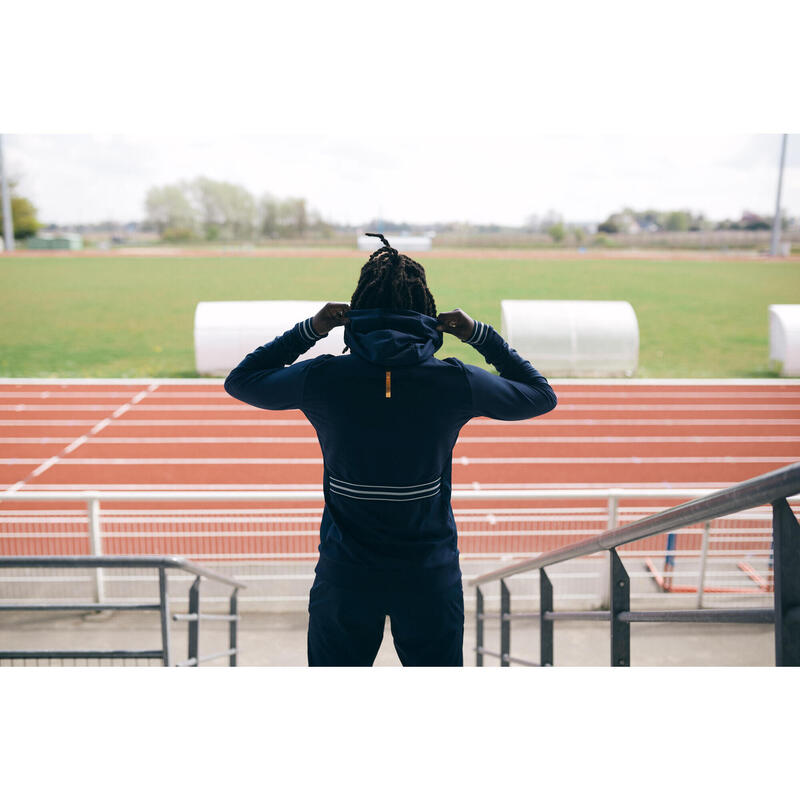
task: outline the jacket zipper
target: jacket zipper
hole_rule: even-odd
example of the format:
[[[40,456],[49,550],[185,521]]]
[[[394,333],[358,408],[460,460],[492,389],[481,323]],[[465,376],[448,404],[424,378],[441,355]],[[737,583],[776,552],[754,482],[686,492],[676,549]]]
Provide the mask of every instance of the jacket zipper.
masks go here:
[[[390,399],[391,395],[391,372],[386,370],[385,383],[385,397]]]

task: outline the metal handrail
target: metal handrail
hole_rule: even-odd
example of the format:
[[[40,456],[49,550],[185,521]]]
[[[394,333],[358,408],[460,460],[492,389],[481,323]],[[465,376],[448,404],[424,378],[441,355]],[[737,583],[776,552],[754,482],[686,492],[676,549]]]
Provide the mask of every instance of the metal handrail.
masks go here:
[[[228,577],[206,569],[184,558],[163,556],[17,556],[0,558],[0,568],[95,568],[98,572],[103,568],[141,568],[158,570],[159,603],[113,603],[105,601],[93,603],[12,603],[0,605],[0,611],[69,610],[93,611],[106,610],[157,610],[160,614],[162,645],[161,650],[49,651],[0,651],[0,659],[42,659],[46,658],[129,659],[133,658],[160,659],[166,667],[173,664],[170,641],[170,616],[167,579],[167,569],[182,570],[196,576],[189,591],[189,614],[173,615],[172,620],[188,621],[188,658],[175,666],[197,666],[201,663],[227,656],[231,667],[237,665],[238,590],[247,588],[245,584]],[[202,619],[229,622],[229,646],[226,650],[201,657],[198,652],[199,624]],[[204,578],[222,583],[232,588],[229,603],[229,614],[200,614],[200,584]]]
[[[566,619],[610,622],[611,666],[630,666],[630,624],[643,622],[773,623],[775,631],[775,661],[777,665],[800,666],[800,524],[787,501],[800,491],[800,462],[768,473],[617,528],[611,528],[599,535],[476,577],[468,581],[476,590],[476,666],[482,666],[484,655],[499,658],[502,667],[514,663],[547,666],[553,665],[553,622]],[[773,552],[770,571],[774,574],[774,609],[709,609],[658,611],[630,611],[630,579],[616,548],[651,536],[702,523],[729,515],[765,504],[772,504]],[[609,550],[609,608],[607,612],[555,612],[553,606],[553,587],[545,568],[577,557],[590,555]],[[511,594],[504,578],[539,569],[540,600],[539,604],[540,660],[539,664],[510,656],[511,619],[532,617],[532,614],[511,614]],[[500,615],[485,613],[481,585],[494,580],[500,581]],[[500,616],[500,652],[484,648],[484,620]]]
[[[199,566],[193,562],[181,557],[163,556],[24,556],[0,557],[0,568],[8,567],[31,568],[64,567],[69,568],[153,568],[178,569],[240,589],[246,588],[245,584]]]
[[[513,575],[545,567],[578,557],[616,548],[661,533],[714,519],[795,495],[800,491],[800,462],[771,472],[619,527],[607,530],[600,534],[575,544],[556,549],[540,556],[518,562],[471,579],[469,585],[476,586],[494,580],[500,580]]]

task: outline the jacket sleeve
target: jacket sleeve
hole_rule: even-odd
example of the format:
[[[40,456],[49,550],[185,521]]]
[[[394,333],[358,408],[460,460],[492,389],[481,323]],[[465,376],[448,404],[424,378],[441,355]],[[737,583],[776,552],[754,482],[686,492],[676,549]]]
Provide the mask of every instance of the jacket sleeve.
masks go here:
[[[275,410],[297,409],[301,407],[305,380],[313,359],[303,361],[298,364],[292,364],[298,357],[312,347],[315,342],[324,337],[315,333],[309,317],[267,344],[260,347],[246,356],[230,373],[223,384],[226,392],[238,400],[262,409]]]
[[[557,398],[545,377],[508,345],[492,326],[476,321],[472,336],[466,342],[474,347],[489,363],[497,368],[499,376],[478,367],[464,364],[472,393],[472,415],[504,420],[521,420],[547,413],[556,407]]]

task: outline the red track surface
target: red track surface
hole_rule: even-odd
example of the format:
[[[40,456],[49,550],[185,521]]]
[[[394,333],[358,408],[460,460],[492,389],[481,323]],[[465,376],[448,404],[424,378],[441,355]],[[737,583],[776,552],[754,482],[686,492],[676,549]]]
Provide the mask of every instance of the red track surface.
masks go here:
[[[15,486],[21,491],[87,489],[318,489],[322,478],[321,454],[312,428],[299,412],[264,412],[244,405],[227,396],[219,383],[167,384],[54,384],[0,384],[0,490]],[[672,487],[677,488],[726,486],[800,460],[800,382],[745,385],[560,384],[553,382],[560,401],[556,411],[538,419],[512,423],[478,419],[465,426],[453,457],[454,488]],[[268,543],[240,542],[240,547],[291,553],[300,545],[305,552],[313,543],[272,538]],[[109,540],[109,551],[125,551],[124,539]],[[30,504],[3,502],[3,510],[31,508]],[[492,507],[515,505],[509,501],[492,501]],[[525,542],[518,549],[529,550],[534,543]],[[475,507],[476,503],[460,503],[461,508]]]

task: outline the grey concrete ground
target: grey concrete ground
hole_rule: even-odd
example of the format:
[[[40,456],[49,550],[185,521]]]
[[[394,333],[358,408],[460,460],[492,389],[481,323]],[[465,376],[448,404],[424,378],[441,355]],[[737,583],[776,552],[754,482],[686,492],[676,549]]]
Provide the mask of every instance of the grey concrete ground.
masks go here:
[[[696,624],[653,623],[633,625],[631,631],[631,662],[635,666],[774,666],[774,639],[772,625]],[[11,612],[0,615],[0,650],[51,649],[161,649],[159,614],[151,612],[105,612],[93,615],[69,612]],[[248,666],[304,666],[306,662],[305,644],[307,616],[304,612],[279,613],[243,612],[239,630],[240,664]],[[585,666],[608,666],[609,646],[608,623],[563,622],[555,624],[555,665]],[[538,662],[538,623],[535,619],[514,621],[511,642],[511,655]],[[200,634],[200,654],[218,652],[226,648],[227,624],[203,623]],[[400,666],[387,624],[384,640],[376,661],[376,666]],[[173,622],[172,627],[172,646],[177,661],[187,656],[186,623]],[[472,615],[467,614],[464,654],[466,666],[474,665],[475,624]],[[499,650],[499,628],[487,622],[484,647]],[[484,663],[492,665],[498,662],[488,656]],[[0,665],[9,666],[12,662],[4,661]]]

